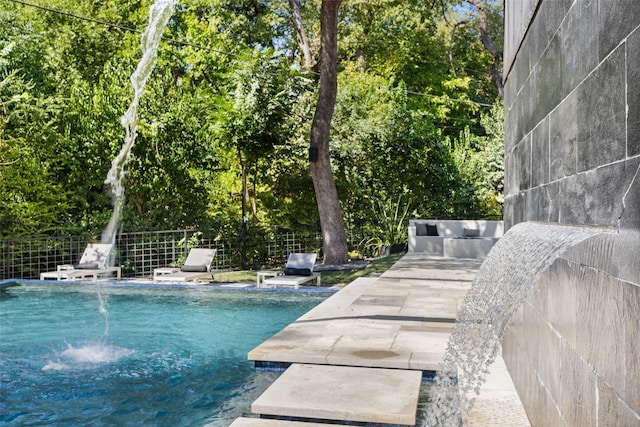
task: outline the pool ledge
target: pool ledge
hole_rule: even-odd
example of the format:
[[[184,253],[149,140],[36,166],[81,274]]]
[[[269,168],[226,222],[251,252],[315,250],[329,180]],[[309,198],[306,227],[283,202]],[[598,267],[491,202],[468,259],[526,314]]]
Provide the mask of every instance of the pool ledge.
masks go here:
[[[277,406],[281,407],[279,415],[295,420],[322,422],[323,417],[337,422],[357,420],[346,418],[342,409],[346,398],[337,392],[323,401],[324,409],[318,412],[316,397],[319,389],[312,381],[313,376],[300,373],[299,365],[320,365],[316,370],[328,382],[322,386],[327,390],[352,390],[348,393],[361,396],[350,401],[352,417],[366,418],[366,413],[372,414],[367,402],[398,393],[397,385],[402,381],[387,378],[380,387],[365,387],[361,375],[375,377],[380,369],[401,372],[433,373],[442,360],[458,309],[480,265],[479,260],[442,258],[417,254],[406,255],[379,278],[358,278],[300,318],[249,352],[248,358],[256,362],[292,364],[290,368],[296,375],[289,375],[287,390],[297,390],[297,395],[302,395],[301,388],[308,390],[304,398],[289,398],[281,383],[275,382],[254,404],[253,415],[272,418],[278,415]],[[502,359],[498,358],[468,420],[468,425],[479,426],[501,425],[522,426],[530,425]],[[376,424],[411,425],[411,420],[397,413],[395,418],[374,421],[375,417],[361,421]],[[264,414],[261,402],[273,395],[273,390],[283,397],[284,402],[272,404],[268,414]],[[265,426],[273,425],[272,420],[248,421],[239,418],[232,426],[236,427],[264,421]],[[358,375],[333,372],[334,367],[358,367]],[[407,411],[416,415],[417,401]],[[295,402],[296,409],[284,409]]]

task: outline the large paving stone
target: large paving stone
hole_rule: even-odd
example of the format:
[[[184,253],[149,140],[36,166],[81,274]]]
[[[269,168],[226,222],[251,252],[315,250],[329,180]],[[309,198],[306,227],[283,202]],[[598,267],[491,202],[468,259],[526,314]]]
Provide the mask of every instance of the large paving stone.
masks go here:
[[[390,424],[415,425],[416,416],[422,372],[416,371],[321,365],[293,364],[252,404],[252,412],[263,415],[291,417],[310,419],[364,422]]]

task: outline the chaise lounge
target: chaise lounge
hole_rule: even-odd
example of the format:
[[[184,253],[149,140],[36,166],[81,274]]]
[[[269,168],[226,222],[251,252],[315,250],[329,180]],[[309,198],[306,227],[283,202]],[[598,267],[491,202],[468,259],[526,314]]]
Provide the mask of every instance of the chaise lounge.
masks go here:
[[[215,272],[210,269],[218,249],[192,248],[189,253],[182,267],[178,268],[162,268],[154,269],[153,278],[154,282],[196,282],[209,276],[212,280]]]
[[[321,282],[321,275],[317,272],[313,272],[313,270],[317,256],[315,253],[310,254],[302,253],[291,253],[289,256],[283,272],[275,272],[275,277],[266,279],[258,283],[258,287],[277,287],[281,286],[298,288],[302,284],[316,280],[316,284],[319,286]]]
[[[111,276],[115,271],[117,280],[121,278],[121,266],[110,266],[109,263],[113,246],[112,244],[88,244],[78,263],[70,265],[58,265],[56,271],[44,272],[40,274],[40,280],[54,279],[55,280],[82,280],[86,278],[96,281],[98,277],[106,275]]]

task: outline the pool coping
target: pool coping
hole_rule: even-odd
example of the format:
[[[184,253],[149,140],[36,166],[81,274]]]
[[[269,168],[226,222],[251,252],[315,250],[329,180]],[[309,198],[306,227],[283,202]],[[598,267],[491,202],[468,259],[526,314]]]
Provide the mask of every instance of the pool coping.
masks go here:
[[[257,288],[254,283],[247,283],[235,282],[224,284],[201,284],[159,283],[130,279],[111,280],[107,279],[95,281],[75,281],[71,280],[59,281],[32,279],[5,279],[0,281],[0,290],[12,287],[15,282],[18,287],[21,283],[32,284],[39,284],[45,286],[53,286],[60,285],[67,286],[94,287],[107,286],[117,288],[172,289],[207,290],[228,290],[244,292],[270,292],[293,293],[332,294],[336,293],[339,289],[335,287],[302,287],[297,289],[289,288]]]
[[[375,369],[381,368],[428,371],[437,369],[446,349],[449,332],[425,334],[425,328],[437,328],[437,319],[447,322],[456,318],[457,310],[482,261],[477,260],[436,257],[423,254],[407,254],[380,277],[357,279],[248,353],[249,360],[268,362],[333,366],[352,366]],[[498,425],[531,426],[502,358],[498,356],[467,420],[469,426],[493,426]],[[309,390],[306,399],[301,399],[298,414],[313,408],[314,390]],[[338,376],[334,378],[335,386],[359,388],[358,381]],[[250,422],[256,425],[273,425],[267,419]],[[246,422],[240,417],[231,425],[236,426]],[[395,393],[394,384],[389,384],[388,393]],[[327,407],[324,413],[331,413],[331,407]],[[282,402],[282,408],[290,403]],[[299,378],[303,383],[309,379]]]

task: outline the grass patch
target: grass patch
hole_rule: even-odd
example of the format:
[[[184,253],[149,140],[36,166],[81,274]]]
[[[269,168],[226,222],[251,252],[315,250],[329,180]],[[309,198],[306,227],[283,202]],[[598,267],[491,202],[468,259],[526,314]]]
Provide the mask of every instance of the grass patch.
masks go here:
[[[381,274],[388,270],[391,266],[401,258],[404,254],[396,254],[373,260],[364,268],[359,270],[329,271],[322,271],[322,277],[321,281],[323,286],[327,286],[339,284],[347,284],[360,277],[368,277]],[[222,282],[251,283],[255,283],[256,279],[256,270],[242,270],[222,273]],[[216,274],[216,279],[220,276]]]
[[[350,271],[322,271],[322,284],[330,285],[343,284],[347,284],[360,277],[368,277],[381,274],[388,270],[391,266],[401,258],[404,254],[396,254],[373,260],[363,269]]]

